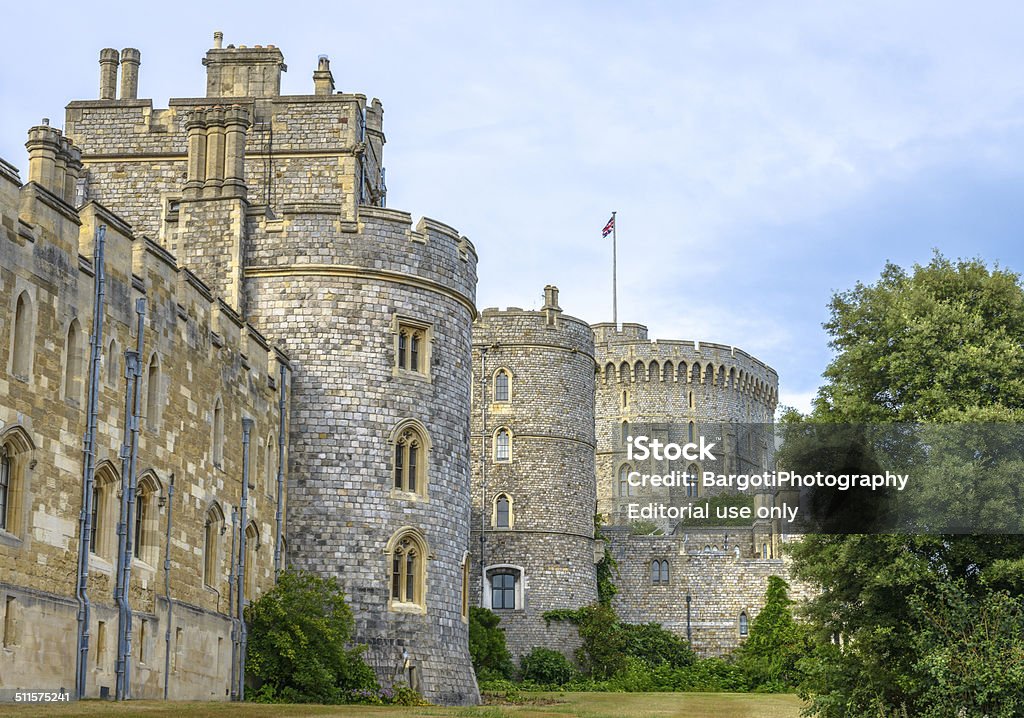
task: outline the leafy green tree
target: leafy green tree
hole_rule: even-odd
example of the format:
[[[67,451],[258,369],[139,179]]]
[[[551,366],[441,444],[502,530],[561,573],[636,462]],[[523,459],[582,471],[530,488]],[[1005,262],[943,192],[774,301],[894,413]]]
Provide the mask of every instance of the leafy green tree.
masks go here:
[[[302,571],[284,570],[274,588],[246,607],[245,614],[248,629],[247,674],[260,683],[253,696],[256,701],[300,703],[336,703],[344,701],[349,692],[378,689],[374,671],[360,658],[364,647],[348,648],[354,629],[354,620],[338,581]]]
[[[735,653],[736,663],[747,675],[751,684],[764,690],[782,690],[791,689],[797,685],[800,677],[797,664],[805,652],[806,646],[801,626],[794,620],[791,607],[793,603],[788,594],[789,585],[779,576],[770,576],[763,607],[751,624],[748,637]]]
[[[499,627],[500,617],[489,609],[473,606],[470,610],[469,635],[469,646],[472,663],[479,681],[489,681],[510,678],[515,670],[507,647],[504,629]]]
[[[992,705],[989,715],[1020,715],[1003,710],[1020,683],[1010,684],[1007,672],[989,671],[984,686],[959,664],[956,670],[944,670],[971,640],[994,633],[965,633],[963,621],[1004,605],[999,601],[1019,602],[1024,586],[1024,539],[1019,535],[885,535],[810,535],[791,547],[797,576],[820,588],[807,607],[814,652],[802,665],[807,675],[801,693],[811,700],[811,713],[828,718],[903,715],[982,715],[975,706]],[[910,273],[888,263],[875,285],[860,285],[833,298],[827,329],[836,352],[810,418],[815,422],[893,422],[1020,421],[1024,407],[1024,294],[1017,274],[997,268],[989,270],[980,260],[950,261],[937,252],[928,266],[915,266]],[[1017,656],[1022,649],[1019,639],[1011,639],[1001,647]],[[943,641],[922,642],[921,635],[941,635]],[[945,600],[954,589],[959,601]],[[959,626],[959,633],[942,633]]]

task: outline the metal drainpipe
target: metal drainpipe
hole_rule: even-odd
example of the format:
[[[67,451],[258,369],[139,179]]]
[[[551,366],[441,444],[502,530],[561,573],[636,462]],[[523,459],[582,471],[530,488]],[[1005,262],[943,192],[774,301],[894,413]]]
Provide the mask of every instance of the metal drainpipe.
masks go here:
[[[481,588],[480,607],[485,607],[486,577],[486,567],[484,554],[485,544],[485,534],[487,522],[487,466],[490,459],[488,448],[487,421],[487,400],[486,359],[487,347],[481,347],[481,397],[482,431],[481,471],[482,475],[480,548],[480,572]]]
[[[242,493],[240,508],[238,562],[239,566],[236,578],[238,584],[236,592],[237,602],[237,613],[239,624],[239,650],[237,679],[238,683],[237,696],[239,701],[244,701],[245,692],[244,688],[247,633],[244,617],[246,561],[246,548],[247,540],[246,533],[247,511],[249,497],[250,449],[250,437],[254,422],[249,418],[243,418],[242,422],[243,432],[243,470]]]
[[[115,697],[118,701],[130,698],[132,612],[129,599],[131,568],[133,553],[133,536],[136,483],[136,470],[141,397],[141,359],[143,355],[146,298],[138,298],[136,302],[137,326],[137,342],[136,351],[125,351],[127,384],[126,391],[125,424],[124,443],[121,450],[122,468],[121,521],[118,526],[119,543],[117,583],[114,594],[119,610]]]
[[[170,668],[171,631],[172,617],[172,601],[170,591],[170,571],[171,565],[170,556],[173,512],[173,502],[175,474],[171,472],[170,476],[167,497],[167,522],[164,567],[165,598],[167,605],[167,612],[165,638],[165,658],[163,696],[164,700],[168,700],[168,691]]]
[[[237,509],[232,509],[231,548],[229,566],[229,595],[228,599],[229,605],[228,609],[231,625],[231,640],[232,644],[230,686],[230,700],[237,700],[236,687],[237,652],[238,648],[237,625],[234,613],[235,609],[234,591],[235,587],[235,570],[236,566],[235,553],[235,542],[236,528],[238,516]]]
[[[76,666],[76,696],[80,699],[85,697],[87,676],[90,610],[90,604],[87,592],[88,570],[92,524],[93,491],[95,470],[95,438],[98,412],[99,368],[102,355],[103,320],[105,311],[105,290],[104,255],[106,225],[99,225],[95,233],[93,265],[94,275],[94,289],[93,322],[90,349],[90,366],[87,408],[87,427],[83,442],[83,486],[82,508],[79,520],[79,548],[76,589],[79,608],[78,615]]]
[[[284,465],[285,461],[286,405],[286,367],[281,363],[279,374],[279,416],[278,457],[277,477],[276,528],[276,535],[274,553],[275,582],[281,568],[281,550],[283,526]]]

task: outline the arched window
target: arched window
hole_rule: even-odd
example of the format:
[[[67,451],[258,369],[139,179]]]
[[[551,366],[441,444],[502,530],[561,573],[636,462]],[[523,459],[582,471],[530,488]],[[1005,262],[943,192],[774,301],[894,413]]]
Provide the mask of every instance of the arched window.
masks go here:
[[[28,292],[23,291],[18,297],[16,302],[11,351],[11,373],[23,379],[29,378],[31,371],[31,362],[33,354],[33,325],[32,304]]]
[[[749,632],[749,627],[748,618],[746,612],[742,611],[739,616],[739,636],[747,636]]]
[[[619,468],[618,479],[618,495],[621,497],[633,496],[635,492],[635,488],[629,484],[628,477],[632,471],[632,467],[628,464],[624,464]]]
[[[146,414],[147,424],[150,429],[155,429],[159,426],[161,404],[160,400],[161,392],[161,374],[158,356],[154,353],[151,358],[148,368],[147,375]]]
[[[65,398],[74,401],[81,401],[81,349],[80,326],[76,318],[69,326],[66,338],[65,351],[64,382]]]
[[[652,584],[662,584],[667,585],[669,582],[669,565],[667,560],[660,560],[656,559],[651,561],[650,571]]]
[[[217,398],[214,405],[212,428],[213,433],[212,442],[212,454],[213,464],[219,468],[223,468],[224,434],[224,408],[221,399]]]
[[[421,609],[425,607],[425,572],[426,547],[421,537],[413,530],[407,529],[398,533],[389,544],[391,581],[390,604],[391,608],[417,607]]]
[[[621,404],[623,410],[628,409],[629,403],[629,398],[627,390],[623,390],[622,395]]]
[[[688,443],[695,443],[696,434],[695,423],[692,421],[688,421]]]
[[[499,369],[494,378],[494,402],[506,402],[510,401],[510,376],[507,370],[503,369]]]
[[[114,554],[114,540],[115,508],[117,490],[120,480],[114,468],[109,462],[105,462],[96,471],[94,478],[91,521],[90,544],[91,553],[112,561]]]
[[[393,439],[393,454],[394,458],[393,483],[395,490],[425,495],[428,445],[425,433],[415,422],[406,422],[399,427]]]
[[[763,543],[762,546],[762,559],[769,559],[768,545],[767,543]]]
[[[11,487],[12,473],[12,461],[6,446],[0,447],[0,529],[7,531],[9,524],[8,512]]]
[[[216,589],[220,575],[220,538],[224,531],[224,515],[218,504],[214,503],[207,511],[205,519],[205,528],[203,562],[203,584]]]
[[[104,358],[106,373],[106,382],[109,387],[117,387],[121,377],[120,366],[120,350],[118,345],[116,339],[111,339],[108,345]]]
[[[152,566],[156,565],[158,558],[158,542],[159,538],[158,517],[158,498],[160,491],[160,484],[152,473],[148,472],[139,480],[136,497],[135,518],[133,541],[133,552],[135,558]]]
[[[494,505],[493,521],[496,528],[511,528],[513,519],[512,508],[512,502],[510,498],[507,494],[502,493],[495,496]]]
[[[621,423],[620,429],[621,443],[626,444],[630,435],[630,426],[628,420],[623,420]]]
[[[271,434],[267,438],[264,463],[265,475],[264,482],[266,495],[276,498],[277,468],[277,448],[276,437]]]
[[[261,546],[259,532],[254,522],[250,521],[245,530],[246,543],[245,589],[245,597],[247,601],[255,600],[258,583],[257,579],[259,574],[258,557]]]
[[[500,428],[495,432],[494,439],[494,460],[497,462],[506,462],[510,461],[511,453],[511,436],[509,431],[505,428]]]
[[[687,481],[686,492],[686,496],[689,498],[697,498],[699,495],[700,470],[697,464],[690,464],[687,469],[686,474]]]
[[[523,592],[522,569],[515,566],[503,565],[486,568],[488,588],[485,598],[485,607],[494,610],[515,610],[523,607]]]

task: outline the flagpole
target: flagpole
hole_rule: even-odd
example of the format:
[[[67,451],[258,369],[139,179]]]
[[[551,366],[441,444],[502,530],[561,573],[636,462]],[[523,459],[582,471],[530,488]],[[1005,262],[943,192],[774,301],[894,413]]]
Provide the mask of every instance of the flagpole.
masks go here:
[[[613,321],[616,331],[618,330],[617,313],[617,231],[616,212],[613,210],[612,217],[613,241]]]

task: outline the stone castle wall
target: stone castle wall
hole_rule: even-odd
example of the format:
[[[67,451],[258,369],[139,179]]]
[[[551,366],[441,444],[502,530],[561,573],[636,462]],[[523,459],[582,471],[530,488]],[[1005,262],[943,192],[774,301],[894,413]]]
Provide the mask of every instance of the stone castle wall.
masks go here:
[[[547,287],[545,308],[536,311],[486,309],[474,326],[473,497],[474,507],[472,551],[476,600],[500,614],[510,650],[517,657],[537,646],[553,647],[571,657],[579,643],[574,628],[544,621],[542,613],[555,608],[578,608],[596,601],[594,526],[593,342],[589,325],[561,313],[555,287]],[[512,573],[518,583],[514,609],[493,606],[491,587],[495,573]],[[503,430],[510,435],[510,456],[505,461],[495,454],[496,432]],[[494,396],[497,371],[507,372],[510,389],[507,401]],[[501,497],[509,499],[511,516],[507,526],[498,525],[495,502]]]
[[[242,496],[242,417],[253,418],[249,515],[255,536],[249,585],[254,598],[272,585],[274,574],[277,436],[279,431],[277,369],[288,361],[228,307],[213,298],[206,286],[158,245],[139,235],[122,219],[94,201],[74,210],[66,187],[33,150],[28,185],[5,162],[0,167],[0,413],[0,440],[14,458],[6,530],[0,530],[0,601],[5,610],[4,650],[0,654],[0,674],[6,687],[74,687],[77,606],[75,595],[90,336],[94,308],[92,259],[95,227],[105,225],[106,301],[98,399],[97,481],[103,488],[88,587],[93,607],[87,695],[96,697],[105,686],[113,690],[117,612],[112,600],[125,399],[124,350],[136,348],[136,298],[146,298],[141,421],[137,467],[143,516],[139,557],[133,562],[130,598],[133,611],[133,696],[161,697],[164,672],[170,668],[169,692],[176,698],[225,699],[228,687],[231,644],[228,610],[231,517]],[[217,536],[214,579],[206,586],[203,550],[206,520],[214,504],[226,519],[226,532]],[[168,510],[174,509],[170,556],[170,596],[173,601],[171,665],[164,665],[166,602],[163,570]],[[218,401],[223,411],[223,456],[215,456],[213,416]],[[41,126],[32,133],[61,143],[59,132]],[[16,333],[19,297],[29,319]],[[27,367],[17,365],[19,353],[29,357]],[[167,501],[173,476],[173,501]]]
[[[425,218],[413,229],[409,214],[384,208],[382,106],[362,95],[335,93],[328,60],[322,58],[314,75],[313,95],[280,96],[283,55],[274,47],[217,46],[207,53],[207,97],[172,99],[167,109],[154,109],[149,100],[107,98],[69,103],[65,126],[82,148],[82,193],[115,209],[176,253],[238,312],[274,341],[287,345],[293,368],[289,503],[289,553],[295,565],[340,578],[357,618],[357,640],[370,644],[368,658],[384,685],[404,679],[437,703],[473,703],[479,699],[468,656],[468,627],[463,608],[464,557],[469,538],[469,455],[470,327],[475,315],[476,255],[472,244],[449,226]],[[408,428],[414,428],[427,462],[416,491],[395,490],[395,450]],[[412,601],[396,600],[392,584],[394,550],[405,535],[417,545],[416,582],[423,582]],[[410,326],[422,335],[419,371],[398,368],[398,336]]]

